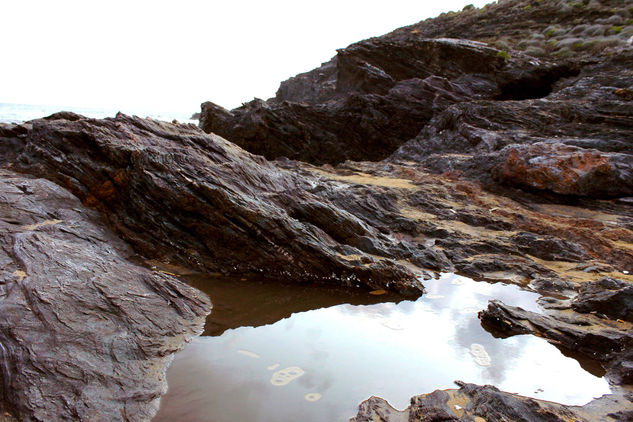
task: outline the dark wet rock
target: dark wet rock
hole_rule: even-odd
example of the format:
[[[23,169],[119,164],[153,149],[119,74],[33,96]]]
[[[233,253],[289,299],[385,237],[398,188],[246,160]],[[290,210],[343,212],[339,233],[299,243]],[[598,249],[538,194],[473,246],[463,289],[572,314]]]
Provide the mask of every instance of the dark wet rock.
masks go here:
[[[633,284],[610,278],[603,278],[595,282],[584,284],[580,289],[580,293],[571,301],[571,306],[575,311],[583,313],[598,313],[606,316],[612,319],[621,319],[626,321],[633,322]]]
[[[517,422],[565,422],[570,421],[587,422],[596,420],[625,421],[633,415],[633,405],[629,402],[631,398],[625,394],[604,396],[582,407],[576,406],[567,406],[500,391],[496,388],[488,385],[482,386],[455,381],[461,387],[457,390],[437,390],[431,393],[412,397],[409,407],[401,411],[394,409],[384,398],[372,397],[360,404],[358,414],[349,422],[479,422],[483,421],[496,422],[512,421]],[[623,410],[615,411],[614,406]]]
[[[586,251],[580,246],[569,241],[563,240],[552,236],[521,232],[511,238],[512,242],[516,244],[522,251],[539,258],[551,261],[570,261],[574,262],[586,257]]]
[[[535,279],[530,282],[530,287],[539,292],[547,294],[558,293],[573,292],[576,287],[572,282],[558,278],[546,278],[540,277]]]
[[[22,421],[90,420],[133,421],[148,421],[157,411],[161,395],[166,392],[165,371],[173,354],[191,337],[202,331],[205,317],[210,312],[210,302],[205,295],[168,275],[141,268],[126,261],[132,250],[101,223],[98,213],[86,208],[69,192],[49,181],[31,178],[0,169],[0,369],[2,373],[0,388],[0,412],[9,412]]]
[[[46,120],[61,120],[76,121],[84,118],[83,116],[73,112],[65,111],[59,111],[61,112],[54,113],[46,117],[43,118]]]
[[[633,346],[633,331],[630,323],[603,319],[598,316],[590,314],[582,314],[571,311],[568,302],[549,299],[540,303],[551,311],[542,314],[524,310],[518,307],[508,306],[497,300],[490,300],[487,309],[480,312],[479,317],[484,327],[496,333],[504,335],[535,334],[545,338],[572,351],[576,351],[603,362],[607,368],[607,376],[616,382],[620,382],[624,379],[629,379],[631,371],[628,367],[630,360],[630,351]]]
[[[621,271],[625,282],[633,282],[633,220],[630,159],[633,148],[633,107],[628,94],[633,73],[633,51],[618,39],[607,48],[580,46],[569,62],[560,57],[566,34],[574,35],[577,23],[601,25],[617,10],[623,11],[629,3],[618,0],[560,7],[554,2],[507,1],[430,20],[340,50],[335,58],[316,69],[282,83],[275,99],[256,100],[232,111],[205,102],[200,118],[200,126],[268,158],[288,157],[314,163],[338,163],[319,167],[286,159],[270,162],[191,125],[170,124],[120,115],[113,119],[95,120],[65,112],[24,124],[0,125],[0,165],[50,179],[74,193],[86,206],[99,210],[106,223],[138,253],[165,263],[183,264],[208,272],[239,274],[254,272],[295,282],[318,281],[420,293],[422,273],[456,270],[482,279],[510,281],[568,294],[579,285]],[[89,318],[103,325],[148,303],[147,316],[161,309],[171,330],[183,327],[183,339],[195,330],[181,320],[207,309],[171,278],[127,265],[121,245],[97,258],[89,254],[93,244],[123,245],[110,235],[87,236],[95,230],[53,222],[29,231],[32,259],[8,268],[5,278],[21,270],[28,276],[5,286],[39,286],[43,265],[56,261],[51,255],[76,253],[92,272],[76,268],[85,282],[76,292],[94,300],[103,299],[106,319]],[[631,323],[608,319],[628,315],[628,287],[589,285],[573,302],[544,297],[545,314],[536,314],[495,302],[481,315],[486,326],[501,334],[534,333],[601,360],[612,383],[632,383]],[[73,315],[85,308],[81,297],[50,289],[20,309],[28,318],[10,321],[6,327],[33,323],[34,330],[6,331],[46,357],[53,350],[40,325],[57,323],[58,305]],[[56,419],[58,409],[66,409],[72,419],[94,419],[82,404],[99,394],[67,396],[66,382],[92,386],[103,375],[92,368],[77,369],[63,360],[29,361],[31,354],[8,359],[43,371],[59,361],[62,398],[45,401],[44,419]],[[478,412],[462,420],[498,414],[498,420],[528,417],[539,409],[553,421],[569,409],[491,390],[465,387],[462,395]],[[127,402],[122,418],[150,416],[162,387],[155,372],[146,377],[133,361],[131,374],[144,381]],[[418,399],[412,418],[460,418],[444,401],[452,393],[436,393],[430,402]],[[81,338],[61,343],[61,355],[86,340],[111,347],[111,361],[104,360],[99,369],[121,364],[117,340],[107,343],[108,325],[98,338],[84,326]],[[23,226],[50,220],[75,221],[71,209],[98,218],[78,204],[69,210],[57,204],[53,213],[29,222],[6,220],[8,234]],[[36,411],[30,397],[4,385],[3,392],[20,415]],[[132,357],[167,357],[182,339],[166,345],[153,342]],[[630,402],[609,401],[615,419],[627,420]],[[119,270],[130,276],[104,291],[102,278]],[[15,186],[16,195],[38,197],[38,187],[22,182]],[[626,309],[604,312],[609,301],[623,303]],[[117,407],[102,401],[108,421]],[[37,249],[53,232],[56,245]],[[130,297],[129,283],[137,285],[141,296]],[[129,388],[124,374],[111,382]],[[169,301],[177,311],[155,298],[174,295]],[[64,249],[71,240],[87,247]],[[18,288],[3,290],[8,296],[21,294]],[[599,411],[585,420],[605,420]],[[344,159],[385,161],[352,163]],[[529,55],[543,50],[544,58]],[[380,415],[385,420],[399,412]]]
[[[309,190],[318,185],[325,191],[338,191],[351,203],[354,196],[346,193],[338,183],[321,181],[313,175],[300,177],[257,156],[252,155],[216,136],[208,136],[192,125],[174,125],[119,114],[115,119],[43,120],[31,121],[28,133],[3,145],[23,144],[16,150],[6,152],[14,168],[49,178],[68,188],[87,205],[99,209],[119,234],[144,256],[188,265],[208,271],[238,274],[257,272],[266,277],[280,277],[301,282],[320,281],[354,286],[360,284],[375,288],[389,288],[417,294],[423,289],[414,274],[394,260],[411,256],[423,256],[425,247],[404,249],[361,219],[328,201],[324,192],[313,194]],[[435,268],[440,253],[428,255]]]
[[[523,56],[507,59],[499,55],[499,51],[482,43],[455,39],[401,39],[397,41],[373,38],[339,50],[337,56],[319,68],[282,83],[276,97],[267,101],[256,100],[230,111],[209,102],[202,104],[200,125],[204,131],[218,134],[254,153],[261,154],[271,159],[283,156],[313,163],[339,163],[346,160],[378,160],[386,157],[407,140],[414,137],[434,114],[453,104],[472,99],[512,96],[517,86],[527,86],[533,81],[549,84],[572,71],[566,65],[560,66],[531,60]]]
[[[535,143],[531,145],[515,145],[504,148],[500,153],[502,161],[492,171],[495,178],[504,183],[513,184],[533,189],[548,190],[557,193],[568,195],[578,195],[598,197],[627,196],[633,194],[633,168],[630,155],[624,154],[602,152],[595,150],[560,144]]]
[[[610,421],[628,421],[633,415],[633,405],[631,405],[631,396],[626,394],[608,395],[592,401],[584,406],[567,406],[500,391],[494,386],[469,384],[455,381],[461,387],[457,390],[436,390],[431,393],[412,397],[410,406],[401,411],[395,409],[385,400],[379,397],[372,397],[360,404],[357,415],[349,422],[479,422],[483,421],[496,422],[512,421],[517,422],[564,422],[571,421],[586,422],[599,420]]]

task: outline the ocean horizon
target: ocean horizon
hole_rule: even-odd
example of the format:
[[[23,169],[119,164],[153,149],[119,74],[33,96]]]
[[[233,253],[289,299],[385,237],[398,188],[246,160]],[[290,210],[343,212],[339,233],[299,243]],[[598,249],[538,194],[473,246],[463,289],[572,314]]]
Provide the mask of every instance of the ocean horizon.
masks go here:
[[[45,117],[60,111],[68,111],[92,118],[100,118],[113,117],[119,112],[130,115],[135,115],[141,117],[148,117],[153,119],[171,122],[175,120],[182,123],[192,123],[197,124],[199,121],[191,119],[192,114],[200,110],[195,110],[187,112],[161,111],[154,111],[135,108],[99,108],[68,106],[0,103],[0,122],[5,123],[18,123]]]

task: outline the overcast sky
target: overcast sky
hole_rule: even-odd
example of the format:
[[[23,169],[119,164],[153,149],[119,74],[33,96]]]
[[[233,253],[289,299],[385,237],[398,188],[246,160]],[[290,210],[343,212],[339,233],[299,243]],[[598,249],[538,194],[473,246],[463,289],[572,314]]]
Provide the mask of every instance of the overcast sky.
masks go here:
[[[1,0],[0,4],[2,52],[0,71],[0,102],[111,108],[124,107],[160,111],[197,111],[201,102],[210,100],[230,109],[256,97],[267,99],[274,94],[280,82],[295,74],[310,70],[332,57],[337,49],[371,36],[376,36],[449,10],[461,10],[467,3],[482,6],[490,1],[456,0],[431,1],[423,0],[322,0],[304,1],[268,0],[180,1],[90,0],[75,1],[55,0]]]

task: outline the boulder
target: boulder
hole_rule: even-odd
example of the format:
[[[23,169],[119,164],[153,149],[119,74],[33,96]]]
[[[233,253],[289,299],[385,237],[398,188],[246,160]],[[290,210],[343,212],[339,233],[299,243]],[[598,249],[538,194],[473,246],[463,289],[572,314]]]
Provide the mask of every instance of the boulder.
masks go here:
[[[604,152],[556,143],[552,144],[539,142],[531,145],[511,145],[500,151],[501,161],[492,171],[495,178],[501,182],[532,189],[545,190],[566,195],[601,197],[633,196],[633,168],[630,155]]]
[[[633,284],[606,277],[595,282],[583,284],[580,289],[579,294],[575,296],[570,305],[575,311],[583,313],[596,313],[612,319],[620,319],[626,321],[633,322]]]
[[[494,387],[487,385],[483,386],[456,381],[460,389],[437,390],[430,393],[412,397],[410,406],[402,411],[395,410],[386,400],[379,397],[372,397],[360,404],[358,414],[349,422],[480,422],[484,421],[493,422],[511,421],[516,422],[563,422],[570,421],[587,422],[596,420],[627,421],[633,414],[633,406],[630,402],[631,394],[608,395],[595,400],[584,406],[567,406],[501,391]],[[615,406],[620,407],[619,411],[614,410]]]

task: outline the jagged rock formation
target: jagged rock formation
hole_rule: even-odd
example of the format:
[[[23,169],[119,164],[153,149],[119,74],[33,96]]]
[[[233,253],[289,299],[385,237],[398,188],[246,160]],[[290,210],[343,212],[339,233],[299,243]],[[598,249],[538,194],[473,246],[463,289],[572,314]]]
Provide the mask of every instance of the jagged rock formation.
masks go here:
[[[51,179],[70,189],[87,205],[98,208],[122,237],[144,256],[192,266],[206,271],[241,274],[250,272],[300,281],[327,281],[350,285],[363,284],[372,288],[390,288],[418,295],[423,289],[410,270],[394,261],[401,258],[418,257],[421,263],[438,266],[433,261],[434,254],[423,246],[410,249],[392,240],[359,218],[323,199],[323,191],[339,189],[335,183],[320,183],[313,177],[300,177],[257,156],[252,155],[216,136],[208,136],[194,126],[181,126],[119,115],[114,119],[97,120],[59,114],[5,131],[5,144],[13,146],[6,155],[12,159],[13,167]]]
[[[194,126],[171,124],[121,115],[98,121],[67,112],[18,125],[0,125],[1,207],[4,234],[0,335],[5,409],[24,419],[148,419],[164,387],[162,372],[170,354],[199,329],[199,320],[208,310],[208,302],[170,277],[142,269],[125,260],[127,248],[113,232],[144,257],[225,274],[253,273],[303,282],[314,281],[382,288],[420,295],[422,278],[436,271],[457,271],[477,278],[522,283],[544,293],[559,292],[575,299],[547,302],[547,314],[534,314],[493,301],[482,317],[488,327],[504,334],[532,332],[602,360],[612,383],[631,383],[630,303],[633,266],[632,150],[633,128],[633,49],[626,43],[631,12],[624,1],[507,1],[430,20],[340,50],[335,58],[317,69],[283,82],[275,99],[255,101],[233,111],[205,102],[200,124],[210,135]],[[605,414],[595,404],[581,410],[537,402],[485,388],[464,386],[459,394],[470,403],[462,415],[445,413],[452,393],[435,393],[432,403],[420,398],[405,416],[411,420],[475,420],[483,413],[498,414],[498,421],[520,413],[528,420],[543,410],[553,421],[568,416],[589,419]],[[606,398],[613,413],[630,411],[627,403]],[[291,157],[271,162],[222,139],[217,134],[268,158]],[[16,175],[13,171],[46,178],[60,185]],[[111,234],[86,207],[98,209]],[[569,34],[586,37],[569,41]],[[382,161],[343,162],[348,159]],[[617,310],[604,304],[618,302]]]
[[[479,313],[483,326],[494,332],[505,336],[521,334],[536,334],[550,340],[567,349],[582,353],[593,359],[601,361],[606,370],[609,379],[620,384],[631,384],[633,380],[633,339],[632,326],[629,322],[610,320],[604,315],[571,312],[568,300],[558,300],[549,298],[541,303],[549,312],[542,314],[526,311],[520,308],[509,306],[497,300],[490,301],[487,309]],[[575,299],[574,310],[584,309],[578,305],[587,300],[581,296]]]
[[[202,105],[201,128],[219,134],[247,149],[270,158],[287,157],[316,164],[337,164],[318,168],[281,159],[277,164],[309,176],[319,173],[330,180],[348,183],[355,199],[325,188],[322,196],[404,244],[432,246],[447,259],[436,259],[442,269],[453,269],[474,277],[525,283],[545,294],[564,294],[569,300],[544,300],[546,314],[534,314],[493,301],[481,317],[487,327],[499,334],[535,333],[602,362],[612,384],[631,384],[630,284],[633,261],[633,199],[633,109],[631,85],[633,78],[633,10],[626,1],[507,0],[478,9],[470,6],[460,13],[449,13],[340,50],[334,58],[316,69],[283,82],[275,98],[254,101],[229,112],[210,102]],[[496,420],[486,413],[443,416],[432,406],[407,413],[378,420]],[[606,418],[606,412],[581,416],[581,410],[546,406],[550,420]],[[501,407],[497,420],[507,419],[513,409]],[[526,412],[525,420],[541,420],[539,414]],[[608,418],[627,421],[630,413]],[[381,161],[352,163],[346,159]],[[609,404],[623,410],[622,401]]]
[[[339,163],[346,160],[377,160],[385,158],[404,142],[414,137],[435,114],[456,103],[490,98],[540,95],[539,89],[548,92],[553,82],[577,72],[568,64],[559,65],[534,60],[527,56],[507,58],[497,50],[482,43],[457,39],[373,38],[338,51],[337,56],[317,69],[282,82],[275,98],[267,101],[255,100],[230,112],[210,102],[202,104],[200,125],[203,130],[216,133],[252,152],[271,158],[284,157],[315,163]]]
[[[95,420],[132,421],[147,421],[157,412],[161,394],[166,391],[165,371],[173,355],[188,338],[201,332],[211,304],[205,295],[168,275],[147,270],[125,260],[133,251],[102,224],[97,213],[86,208],[69,192],[49,181],[31,178],[0,169],[0,371],[0,413],[10,412],[21,421]]]
[[[428,394],[412,397],[410,406],[401,412],[395,409],[382,398],[372,397],[361,404],[357,416],[351,419],[350,422],[499,422],[505,421],[522,422],[561,422],[574,421],[578,422],[603,421],[628,421],[633,415],[633,407],[630,396],[605,396],[582,407],[574,406],[565,406],[500,391],[493,386],[481,386],[456,382],[461,387],[457,390],[437,390]]]

